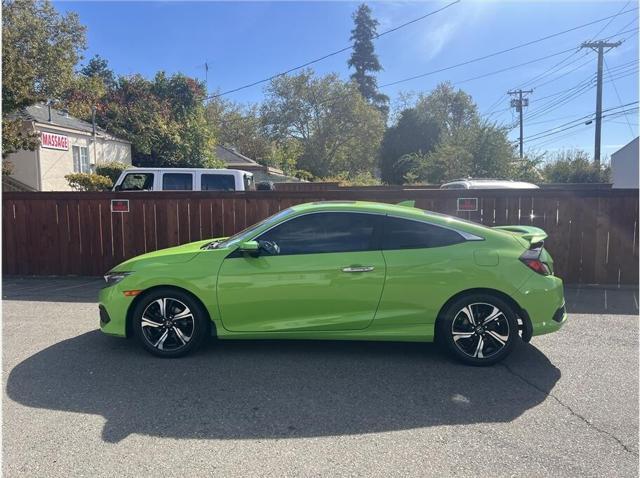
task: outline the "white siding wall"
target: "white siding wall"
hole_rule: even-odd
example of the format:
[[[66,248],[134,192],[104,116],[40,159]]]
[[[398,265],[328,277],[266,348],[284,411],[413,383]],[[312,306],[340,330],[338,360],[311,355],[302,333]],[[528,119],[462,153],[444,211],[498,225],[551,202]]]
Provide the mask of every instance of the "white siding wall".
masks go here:
[[[611,159],[611,169],[613,188],[639,188],[639,148],[638,137],[619,150],[612,154]]]
[[[36,189],[38,188],[37,151],[29,151],[23,150],[10,154],[7,159],[13,166],[11,177],[12,177],[26,185]]]
[[[67,136],[69,140],[69,147],[68,151],[46,148],[41,146],[37,151],[22,151],[10,155],[8,159],[14,164],[14,171],[12,175],[15,179],[35,188],[38,188],[38,159],[39,161],[40,186],[42,191],[58,191],[71,190],[64,176],[74,172],[73,146],[84,147],[88,149],[89,162],[94,169],[96,164],[114,161],[119,161],[131,166],[131,144],[121,141],[98,136],[94,147],[92,135],[87,132],[76,132],[66,129],[50,127],[44,127],[36,125],[38,132],[44,131]]]

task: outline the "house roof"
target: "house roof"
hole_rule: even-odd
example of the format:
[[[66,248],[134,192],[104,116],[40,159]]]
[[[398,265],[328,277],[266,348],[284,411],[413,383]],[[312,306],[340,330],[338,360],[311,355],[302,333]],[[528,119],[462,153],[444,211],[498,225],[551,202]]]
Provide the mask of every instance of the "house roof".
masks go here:
[[[244,165],[261,166],[257,162],[243,155],[236,150],[232,148],[219,145],[216,145],[215,153],[216,157],[224,162],[227,166],[232,165]]]
[[[38,103],[23,108],[17,112],[10,115],[11,119],[22,119],[28,121],[32,121],[42,124],[50,124],[56,126],[87,132],[93,132],[93,125],[88,122],[72,116],[62,110],[51,107],[51,121],[49,121],[49,107],[44,103]],[[116,140],[124,142],[129,142],[129,141],[118,138],[108,133],[100,127],[96,126],[96,132],[103,136],[107,136]]]
[[[92,124],[69,115],[62,110],[51,108],[51,121],[49,121],[49,107],[43,103],[39,103],[23,108],[16,114],[12,115],[13,117],[45,124],[49,124],[78,130],[92,132],[93,128]],[[97,130],[103,132],[101,128],[96,127]]]

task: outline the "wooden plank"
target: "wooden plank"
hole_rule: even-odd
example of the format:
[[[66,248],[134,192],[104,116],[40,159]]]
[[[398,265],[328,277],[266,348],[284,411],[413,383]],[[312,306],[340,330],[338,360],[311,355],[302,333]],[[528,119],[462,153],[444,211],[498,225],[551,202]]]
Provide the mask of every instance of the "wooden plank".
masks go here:
[[[586,284],[592,284],[596,283],[596,271],[597,236],[598,216],[598,197],[590,197],[581,199],[581,221],[579,225],[576,225],[576,229],[580,229],[581,233],[581,273],[580,282]]]

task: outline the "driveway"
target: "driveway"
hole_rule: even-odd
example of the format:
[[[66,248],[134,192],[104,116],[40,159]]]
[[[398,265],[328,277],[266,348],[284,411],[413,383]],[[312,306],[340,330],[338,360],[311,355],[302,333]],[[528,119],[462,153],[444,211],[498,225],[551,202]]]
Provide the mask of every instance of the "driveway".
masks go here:
[[[148,355],[132,341],[104,336],[97,329],[97,279],[3,279],[3,469],[5,476],[321,476],[638,476],[638,298],[635,289],[567,288],[569,321],[559,333],[534,338],[531,345],[523,345],[502,364],[489,368],[466,367],[450,360],[429,344],[349,342],[219,341],[182,360],[161,360]]]

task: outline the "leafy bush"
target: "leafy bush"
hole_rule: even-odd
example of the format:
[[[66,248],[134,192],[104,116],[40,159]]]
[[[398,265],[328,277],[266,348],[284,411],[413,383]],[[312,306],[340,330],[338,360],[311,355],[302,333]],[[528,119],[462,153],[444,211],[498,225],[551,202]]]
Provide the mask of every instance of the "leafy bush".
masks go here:
[[[610,168],[606,165],[596,166],[595,162],[591,161],[589,154],[581,150],[569,150],[557,154],[553,160],[544,166],[543,172],[546,182],[555,183],[605,183],[610,181]]]
[[[113,181],[108,177],[93,173],[73,173],[64,176],[71,188],[77,191],[105,191],[110,189],[113,185]]]
[[[102,176],[106,177],[110,179],[112,183],[115,183],[119,177],[122,171],[126,169],[128,165],[118,161],[114,161],[101,164],[96,167],[96,174]]]

